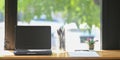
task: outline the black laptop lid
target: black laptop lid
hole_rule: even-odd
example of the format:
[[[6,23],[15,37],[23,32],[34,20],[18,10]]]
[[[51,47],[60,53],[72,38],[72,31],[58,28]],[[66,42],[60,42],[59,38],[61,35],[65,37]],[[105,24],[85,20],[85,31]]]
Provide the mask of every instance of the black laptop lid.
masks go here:
[[[51,49],[51,27],[49,26],[16,26],[16,33],[15,48],[18,49]]]

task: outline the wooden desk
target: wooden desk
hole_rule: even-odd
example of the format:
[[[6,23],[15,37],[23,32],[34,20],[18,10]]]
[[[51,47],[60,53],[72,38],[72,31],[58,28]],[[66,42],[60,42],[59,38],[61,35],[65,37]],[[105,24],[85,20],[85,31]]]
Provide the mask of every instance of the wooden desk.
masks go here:
[[[19,56],[11,55],[7,56],[7,55],[0,57],[0,60],[120,60],[120,50],[102,50],[104,51],[100,51],[97,53],[101,56],[99,57],[71,57],[66,53],[57,54],[47,55],[49,56],[43,55],[35,55],[29,56],[31,55],[27,56]]]

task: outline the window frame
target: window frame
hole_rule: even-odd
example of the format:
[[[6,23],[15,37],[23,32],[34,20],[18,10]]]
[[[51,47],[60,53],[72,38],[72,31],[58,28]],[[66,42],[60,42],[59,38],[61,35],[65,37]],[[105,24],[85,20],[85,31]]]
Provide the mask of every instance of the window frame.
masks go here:
[[[13,1],[9,0],[5,0],[5,49],[8,50],[13,50],[15,47],[15,42],[14,44],[15,40],[15,27],[17,24],[17,0],[11,0]]]

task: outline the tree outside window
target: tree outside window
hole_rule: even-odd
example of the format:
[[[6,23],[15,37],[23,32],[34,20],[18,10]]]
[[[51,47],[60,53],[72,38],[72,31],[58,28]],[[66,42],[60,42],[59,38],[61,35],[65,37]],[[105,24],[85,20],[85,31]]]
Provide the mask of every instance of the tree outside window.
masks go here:
[[[63,23],[63,25],[73,23],[75,23],[77,27],[78,30],[79,28],[79,31],[86,32],[86,30],[91,37],[92,33],[92,30],[93,32],[92,28],[95,27],[99,29],[100,31],[100,27],[101,11],[101,0],[18,0],[18,21],[20,21],[24,23],[31,24],[32,21],[36,21],[38,22],[43,21],[56,22]],[[83,38],[81,39],[86,39],[84,38]],[[43,24],[45,24],[44,22]],[[85,26],[82,26],[83,25]]]

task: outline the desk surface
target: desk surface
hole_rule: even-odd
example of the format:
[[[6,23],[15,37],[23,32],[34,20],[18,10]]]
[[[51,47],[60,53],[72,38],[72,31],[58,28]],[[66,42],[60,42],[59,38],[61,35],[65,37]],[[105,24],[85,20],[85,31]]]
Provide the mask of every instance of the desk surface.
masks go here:
[[[99,57],[70,57],[67,53],[63,53],[55,54],[54,53],[51,55],[36,55],[22,56],[8,55],[1,56],[0,59],[1,60],[16,60],[18,59],[21,60],[19,59],[23,60],[27,60],[25,59],[32,60],[58,60],[56,59],[65,60],[95,60],[93,59],[97,60],[95,59],[100,60],[102,60],[109,59],[107,60],[112,59],[120,59],[120,50],[104,50],[96,52],[101,56]]]

